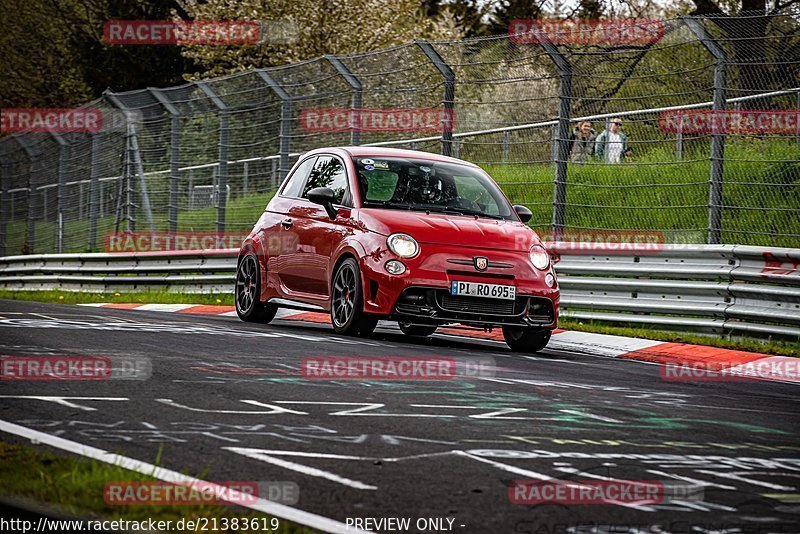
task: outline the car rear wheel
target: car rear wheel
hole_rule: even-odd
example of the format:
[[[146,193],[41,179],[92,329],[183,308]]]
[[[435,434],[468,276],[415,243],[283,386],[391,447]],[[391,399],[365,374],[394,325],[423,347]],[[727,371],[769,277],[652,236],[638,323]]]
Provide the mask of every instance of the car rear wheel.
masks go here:
[[[366,315],[363,310],[363,292],[359,267],[355,259],[347,258],[341,263],[333,277],[331,300],[331,317],[333,328],[337,333],[345,335],[367,337],[373,332],[377,324],[377,318]]]
[[[402,322],[398,322],[399,326],[402,332],[407,335],[417,337],[426,337],[431,335],[436,332],[437,328],[436,326],[418,325]]]
[[[235,292],[235,308],[238,316],[242,321],[268,323],[274,318],[277,311],[277,306],[260,302],[261,287],[260,280],[260,269],[256,254],[248,253],[240,261],[237,270]]]
[[[535,353],[545,348],[549,341],[551,336],[551,330],[544,330],[526,327],[503,326],[502,330],[505,341],[513,351]]]

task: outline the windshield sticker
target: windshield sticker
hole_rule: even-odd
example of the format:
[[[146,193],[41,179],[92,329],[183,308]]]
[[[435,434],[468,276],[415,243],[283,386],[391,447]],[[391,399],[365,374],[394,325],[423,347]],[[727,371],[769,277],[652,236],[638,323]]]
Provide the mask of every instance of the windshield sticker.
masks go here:
[[[369,164],[365,164],[367,165],[364,165],[364,170],[369,171],[374,170],[375,166]]]
[[[389,162],[387,161],[378,161],[374,163],[374,167],[377,169],[389,170]]]
[[[375,162],[371,159],[362,159],[361,162],[364,165],[371,165]]]

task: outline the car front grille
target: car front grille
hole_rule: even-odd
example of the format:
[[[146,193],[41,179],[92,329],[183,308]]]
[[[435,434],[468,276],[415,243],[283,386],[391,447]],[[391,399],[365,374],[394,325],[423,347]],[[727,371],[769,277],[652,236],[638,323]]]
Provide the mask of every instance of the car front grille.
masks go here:
[[[515,300],[507,300],[477,297],[459,296],[454,296],[443,292],[439,294],[439,306],[444,310],[454,312],[496,315],[515,315]]]

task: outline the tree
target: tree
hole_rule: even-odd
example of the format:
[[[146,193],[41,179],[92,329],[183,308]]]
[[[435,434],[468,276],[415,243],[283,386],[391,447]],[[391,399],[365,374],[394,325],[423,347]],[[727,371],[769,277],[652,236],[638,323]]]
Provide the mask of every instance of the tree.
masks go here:
[[[739,91],[744,94],[762,92],[775,87],[785,88],[795,85],[800,73],[800,28],[797,17],[785,17],[779,21],[775,20],[780,14],[800,7],[800,0],[775,0],[769,9],[765,0],[692,0],[696,8],[689,14],[699,16],[707,16],[723,32],[722,39],[726,40],[733,52],[732,63],[737,66]],[[759,102],[754,105],[761,106],[767,103]],[[786,58],[795,60],[787,63]]]
[[[77,105],[101,94],[105,89],[128,90],[149,86],[165,86],[180,83],[184,70],[191,69],[190,60],[181,56],[179,47],[174,45],[140,46],[111,45],[103,42],[103,26],[109,19],[164,20],[181,7],[175,0],[7,0],[0,14],[0,23],[4,29],[0,38],[3,51],[4,74],[0,79],[0,93],[5,107],[67,107]]]
[[[182,54],[196,63],[199,69],[186,77],[195,78],[221,75],[257,68],[281,65],[317,57],[326,54],[344,54],[370,51],[410,42],[416,39],[456,39],[463,36],[452,15],[446,11],[432,18],[427,17],[419,0],[345,0],[320,2],[316,0],[296,0],[292,2],[281,0],[243,0],[236,2],[225,0],[209,0],[203,3],[187,1],[184,6],[190,20],[279,21],[293,25],[297,30],[291,42],[272,42],[269,34],[264,35],[261,43],[250,45],[211,46],[195,44],[188,44],[182,47]]]

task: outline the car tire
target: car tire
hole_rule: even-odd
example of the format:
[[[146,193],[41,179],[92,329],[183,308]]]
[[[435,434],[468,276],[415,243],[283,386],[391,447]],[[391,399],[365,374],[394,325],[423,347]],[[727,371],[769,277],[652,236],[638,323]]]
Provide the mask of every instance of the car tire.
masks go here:
[[[269,323],[275,317],[278,307],[268,303],[262,303],[259,299],[261,292],[261,281],[259,261],[254,253],[248,253],[242,257],[237,266],[236,281],[234,298],[236,311],[239,318],[244,321],[249,322]]]
[[[512,351],[519,352],[535,353],[545,348],[550,339],[552,331],[547,329],[538,329],[526,327],[503,326],[502,329],[504,339]]]
[[[418,325],[402,322],[398,322],[400,328],[403,333],[409,336],[418,337],[427,337],[435,333],[438,326]]]
[[[378,322],[377,318],[365,314],[363,310],[364,301],[360,270],[357,261],[351,257],[347,257],[338,267],[333,277],[331,288],[331,322],[336,333],[344,335],[366,337],[372,334]]]

